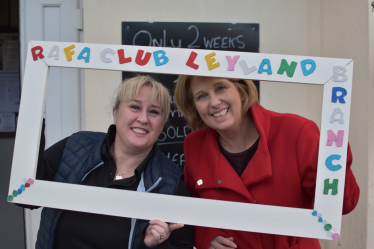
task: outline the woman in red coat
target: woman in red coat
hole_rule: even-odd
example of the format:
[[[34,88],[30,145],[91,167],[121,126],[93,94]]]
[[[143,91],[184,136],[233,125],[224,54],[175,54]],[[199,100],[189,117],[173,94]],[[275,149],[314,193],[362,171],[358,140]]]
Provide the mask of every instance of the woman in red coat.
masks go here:
[[[265,109],[259,104],[255,85],[249,80],[228,79],[194,76],[179,76],[175,91],[175,101],[178,108],[183,114],[190,126],[199,129],[188,135],[184,141],[185,163],[185,182],[190,191],[192,196],[202,198],[289,207],[312,209],[315,189],[318,153],[319,129],[314,122],[296,115],[276,113]],[[295,249],[320,248],[319,241],[315,239],[276,235],[203,227],[195,227],[195,245],[198,249],[215,248],[275,248],[279,249],[290,248]],[[352,162],[352,154],[348,146],[343,215],[353,210],[357,204],[359,196],[359,188],[350,167]]]

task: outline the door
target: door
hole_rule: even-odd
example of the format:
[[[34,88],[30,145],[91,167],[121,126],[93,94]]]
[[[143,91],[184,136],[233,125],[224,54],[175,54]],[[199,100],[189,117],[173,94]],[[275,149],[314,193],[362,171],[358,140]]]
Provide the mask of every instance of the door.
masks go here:
[[[20,29],[21,51],[21,65],[22,77],[24,71],[28,41],[30,40],[63,41],[74,43],[80,41],[81,33],[81,10],[78,9],[82,3],[78,0],[20,0]],[[45,133],[46,137],[46,148],[77,131],[81,130],[81,100],[82,102],[80,81],[81,74],[78,69],[62,68],[50,68],[47,91],[45,111],[46,129]],[[39,227],[41,208],[33,211],[25,209],[25,217],[26,249],[34,249],[37,233]]]

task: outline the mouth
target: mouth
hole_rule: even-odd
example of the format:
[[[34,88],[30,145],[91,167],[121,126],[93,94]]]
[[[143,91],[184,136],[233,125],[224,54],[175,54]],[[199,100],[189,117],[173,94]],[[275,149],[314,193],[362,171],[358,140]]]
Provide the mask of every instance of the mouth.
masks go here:
[[[140,134],[147,134],[148,132],[149,131],[139,128],[132,128],[131,131],[132,129],[135,133]]]
[[[230,108],[225,108],[227,109],[222,110],[219,112],[218,112],[211,114],[213,116],[217,118],[218,118],[222,117],[226,115],[229,109]]]

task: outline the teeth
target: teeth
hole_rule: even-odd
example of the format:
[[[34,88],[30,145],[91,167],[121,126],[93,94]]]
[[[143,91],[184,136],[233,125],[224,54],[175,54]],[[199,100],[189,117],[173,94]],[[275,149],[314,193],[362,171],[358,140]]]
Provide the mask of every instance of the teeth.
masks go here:
[[[137,128],[133,128],[132,130],[137,133],[142,134],[146,134],[147,132],[145,130]]]
[[[221,111],[222,112],[211,114],[215,117],[221,117],[225,115],[228,111],[228,108],[225,109]]]

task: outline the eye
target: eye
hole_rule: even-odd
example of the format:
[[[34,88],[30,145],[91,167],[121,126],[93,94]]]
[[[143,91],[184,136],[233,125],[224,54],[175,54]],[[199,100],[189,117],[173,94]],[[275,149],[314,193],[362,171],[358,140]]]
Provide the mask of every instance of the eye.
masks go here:
[[[132,104],[131,106],[130,104],[130,109],[134,110],[138,110],[141,108],[137,105]]]
[[[221,91],[227,88],[225,87],[227,86],[218,86],[217,89],[217,91]]]
[[[199,100],[203,99],[208,95],[205,94],[201,94],[197,96],[197,100]]]
[[[154,109],[151,109],[150,112],[152,114],[159,115],[159,111]]]

